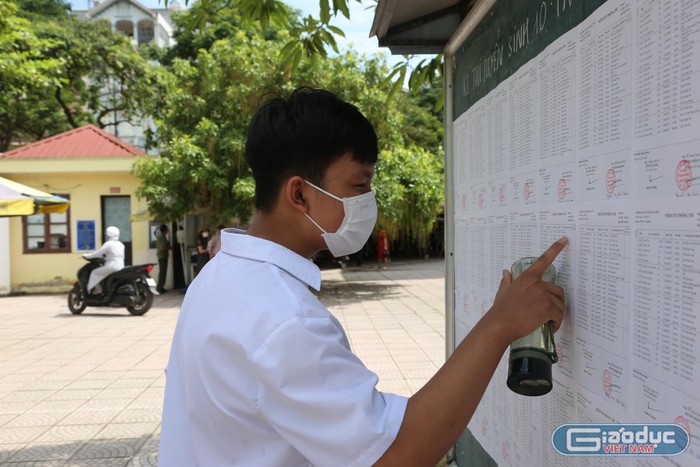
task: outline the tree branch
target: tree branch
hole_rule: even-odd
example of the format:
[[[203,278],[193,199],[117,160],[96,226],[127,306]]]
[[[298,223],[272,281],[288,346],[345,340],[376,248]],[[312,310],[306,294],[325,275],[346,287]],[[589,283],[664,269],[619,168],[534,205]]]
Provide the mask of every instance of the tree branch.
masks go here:
[[[71,111],[62,98],[61,92],[61,88],[57,86],[55,92],[55,96],[63,112],[67,118],[70,125],[74,128],[78,128],[78,125],[73,116]]]
[[[104,129],[107,127],[111,126],[115,126],[115,127],[121,123],[131,123],[131,120],[127,119],[123,119],[108,123],[103,123],[98,119],[97,121],[99,128]]]

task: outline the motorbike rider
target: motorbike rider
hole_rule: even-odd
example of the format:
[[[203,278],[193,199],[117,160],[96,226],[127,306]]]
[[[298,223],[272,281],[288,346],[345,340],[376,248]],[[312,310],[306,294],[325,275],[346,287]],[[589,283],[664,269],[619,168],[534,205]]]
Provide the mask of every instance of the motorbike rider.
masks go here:
[[[100,282],[109,275],[124,268],[125,246],[119,239],[119,229],[114,226],[109,226],[105,231],[107,241],[96,251],[92,253],[87,253],[82,256],[87,259],[102,257],[106,260],[103,266],[97,268],[92,271],[89,278],[87,287],[88,293],[98,294],[102,292]]]

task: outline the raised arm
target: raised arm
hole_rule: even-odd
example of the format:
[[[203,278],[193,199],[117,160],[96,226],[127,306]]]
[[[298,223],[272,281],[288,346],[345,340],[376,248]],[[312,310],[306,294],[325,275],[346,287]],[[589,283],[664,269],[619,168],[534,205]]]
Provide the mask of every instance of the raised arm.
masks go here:
[[[467,425],[478,405],[503,354],[513,340],[529,334],[548,320],[554,322],[553,329],[558,329],[563,318],[564,308],[564,292],[560,287],[542,280],[544,272],[568,243],[567,238],[562,238],[551,246],[531,267],[513,282],[509,271],[504,270],[499,289],[492,307],[459,345],[443,366],[427,384],[409,399],[404,419],[396,439],[375,465],[379,467],[394,466],[435,466],[454,444]]]

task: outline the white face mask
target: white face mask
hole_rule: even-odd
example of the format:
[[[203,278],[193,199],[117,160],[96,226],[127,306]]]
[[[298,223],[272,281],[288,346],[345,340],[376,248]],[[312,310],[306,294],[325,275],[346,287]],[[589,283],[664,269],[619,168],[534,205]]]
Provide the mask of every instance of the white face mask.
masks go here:
[[[336,233],[328,233],[305,212],[306,217],[324,233],[322,235],[331,254],[337,257],[353,254],[362,248],[371,234],[375,225],[377,216],[377,206],[374,193],[370,191],[364,194],[352,197],[340,198],[307,181],[306,182],[311,186],[323,193],[343,203],[344,211],[344,218]]]

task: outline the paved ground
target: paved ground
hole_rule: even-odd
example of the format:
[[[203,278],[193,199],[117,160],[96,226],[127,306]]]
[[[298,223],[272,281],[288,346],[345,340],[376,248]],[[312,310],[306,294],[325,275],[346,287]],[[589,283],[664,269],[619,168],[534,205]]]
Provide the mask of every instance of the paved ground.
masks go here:
[[[64,295],[0,297],[0,465],[9,467],[98,466],[103,467],[156,465],[164,384],[163,372],[182,295],[171,292],[156,298],[153,309],[142,317],[133,317],[124,309],[89,308],[80,316],[70,315]],[[388,270],[376,270],[371,267],[323,271],[324,284],[320,299],[344,324],[354,350],[379,377],[381,390],[410,395],[422,386],[444,360],[444,262],[440,260],[393,263]]]

